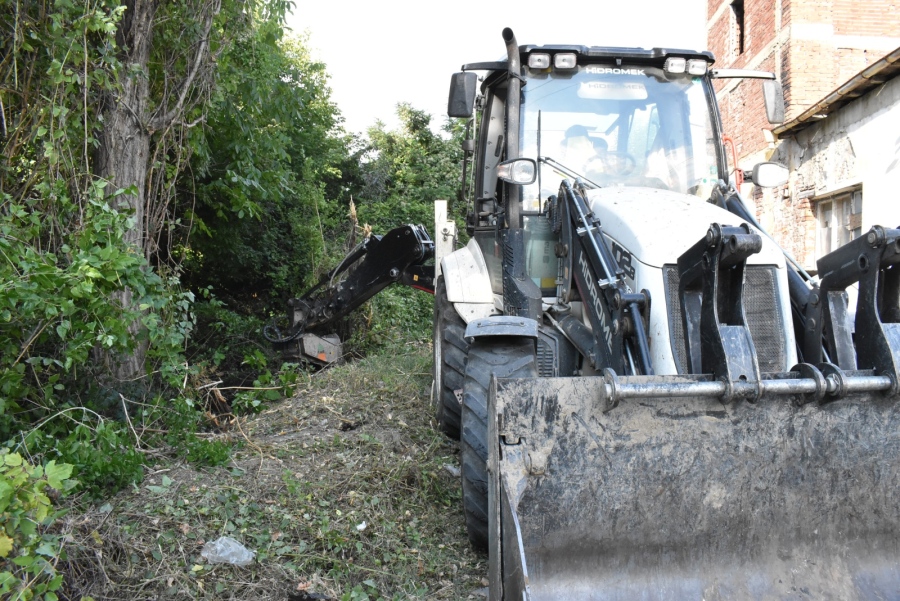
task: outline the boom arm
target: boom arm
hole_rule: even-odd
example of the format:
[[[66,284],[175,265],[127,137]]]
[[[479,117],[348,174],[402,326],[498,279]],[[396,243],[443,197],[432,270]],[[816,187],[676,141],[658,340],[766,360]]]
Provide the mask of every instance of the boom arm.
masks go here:
[[[290,325],[289,333],[283,334],[275,324],[265,327],[264,334],[267,340],[277,345],[287,344],[298,339],[305,333],[328,326],[350,313],[392,283],[400,283],[434,294],[434,267],[422,265],[434,256],[434,244],[422,225],[405,225],[394,229],[383,236],[372,236],[358,246],[345,257],[338,266],[323,277],[318,284],[301,296],[288,301]],[[355,265],[354,269],[342,280],[335,283],[336,278]]]

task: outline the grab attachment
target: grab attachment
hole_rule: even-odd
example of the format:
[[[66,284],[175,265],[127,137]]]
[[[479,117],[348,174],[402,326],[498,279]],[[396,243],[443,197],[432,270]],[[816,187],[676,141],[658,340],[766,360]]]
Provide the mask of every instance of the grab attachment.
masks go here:
[[[891,394],[900,393],[900,229],[888,229],[875,225],[867,234],[848,243],[817,261],[821,282],[811,293],[807,304],[804,358],[809,363],[817,364],[823,362],[823,344],[833,363],[844,370],[873,369],[875,374],[889,377],[892,381]],[[855,322],[855,346],[846,288],[858,281],[859,291]]]
[[[678,267],[680,276],[679,299],[681,303],[689,373],[708,373],[726,382],[759,382],[760,374],[756,353],[743,308],[743,288],[744,270],[747,258],[762,249],[762,238],[745,223],[738,227],[724,226],[714,222],[704,237],[678,258]]]

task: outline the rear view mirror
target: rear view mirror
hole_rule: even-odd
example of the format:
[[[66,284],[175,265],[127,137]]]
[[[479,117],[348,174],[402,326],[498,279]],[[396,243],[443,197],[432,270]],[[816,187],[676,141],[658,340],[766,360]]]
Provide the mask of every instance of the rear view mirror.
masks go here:
[[[787,167],[778,163],[772,162],[765,162],[757,164],[753,167],[752,172],[744,171],[744,178],[761,187],[770,188],[780,186],[788,182],[789,175],[789,171]]]
[[[785,115],[785,111],[783,91],[781,83],[778,80],[772,79],[763,81],[763,89],[764,101],[767,118],[770,124],[780,124],[784,122]]]
[[[467,118],[472,116],[474,108],[474,103],[477,85],[477,74],[470,72],[460,72],[452,75],[448,101],[448,117]]]

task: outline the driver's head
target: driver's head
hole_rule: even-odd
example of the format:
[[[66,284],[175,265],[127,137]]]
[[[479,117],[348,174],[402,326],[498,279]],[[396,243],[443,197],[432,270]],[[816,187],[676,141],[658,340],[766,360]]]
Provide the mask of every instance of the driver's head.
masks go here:
[[[588,131],[586,127],[582,125],[573,125],[566,130],[564,134],[565,142],[567,145],[571,142],[576,142],[582,139],[590,141]]]
[[[590,138],[586,127],[582,125],[573,125],[565,131],[562,149],[564,159],[572,163],[576,163],[581,164],[588,160],[594,153],[594,148]],[[577,167],[573,164],[572,167]]]

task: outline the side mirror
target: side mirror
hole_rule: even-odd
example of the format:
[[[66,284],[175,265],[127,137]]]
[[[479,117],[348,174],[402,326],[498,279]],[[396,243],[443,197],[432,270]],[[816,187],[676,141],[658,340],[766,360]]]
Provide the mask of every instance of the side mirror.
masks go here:
[[[771,79],[763,81],[763,89],[764,101],[767,118],[770,124],[780,124],[784,122],[785,116],[785,108],[782,84],[777,80]]]
[[[505,182],[522,185],[528,185],[534,183],[536,179],[537,169],[537,165],[535,160],[527,158],[519,158],[500,162],[497,168],[497,177]]]
[[[744,171],[744,178],[761,187],[769,188],[773,187],[777,187],[787,183],[789,176],[789,171],[787,167],[778,163],[772,162],[764,162],[758,164],[753,167],[752,172]]]
[[[475,98],[477,85],[477,75],[472,72],[460,72],[452,75],[448,101],[448,117],[467,118],[473,116]]]

